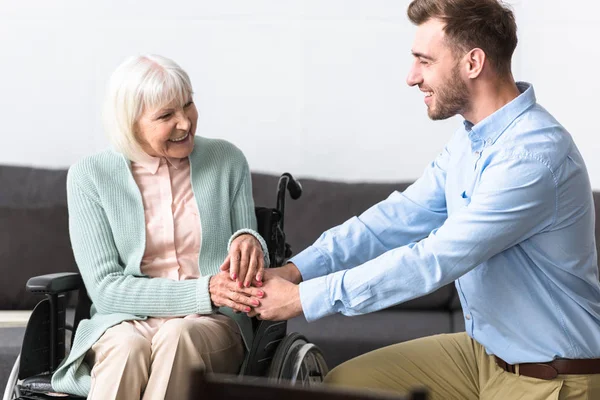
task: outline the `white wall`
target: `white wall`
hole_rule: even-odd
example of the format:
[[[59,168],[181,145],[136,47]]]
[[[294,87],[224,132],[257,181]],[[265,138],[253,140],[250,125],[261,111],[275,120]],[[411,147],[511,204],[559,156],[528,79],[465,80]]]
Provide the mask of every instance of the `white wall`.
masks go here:
[[[190,73],[197,94],[195,99],[200,111],[198,134],[228,139],[244,149],[253,170],[279,173],[286,170],[298,175],[334,179],[383,181],[415,179],[442,147],[461,120],[434,122],[428,120],[421,93],[405,84],[414,29],[405,16],[408,0],[276,0],[94,1],[0,1],[0,163],[64,168],[83,156],[107,147],[99,119],[105,83],[113,69],[128,55],[150,52],[172,57]],[[587,162],[594,188],[600,189],[600,130],[597,126],[600,52],[598,41],[600,37],[600,5],[592,0],[512,0],[519,25],[520,42],[514,62],[515,78],[534,82],[539,102],[552,112],[572,133]]]

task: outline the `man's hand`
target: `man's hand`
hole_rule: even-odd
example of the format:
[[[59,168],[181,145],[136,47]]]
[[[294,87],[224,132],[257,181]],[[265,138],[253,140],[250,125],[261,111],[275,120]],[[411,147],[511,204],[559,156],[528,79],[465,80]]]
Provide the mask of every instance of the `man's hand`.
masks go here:
[[[299,286],[276,275],[269,275],[265,277],[263,287],[265,294],[260,302],[260,306],[255,307],[248,314],[248,316],[266,320],[286,320],[302,314],[302,308],[299,293]],[[268,269],[265,271],[271,271],[275,269]]]
[[[245,288],[241,288],[232,280],[227,272],[221,272],[211,277],[209,283],[209,291],[212,303],[218,307],[226,306],[231,308],[235,311],[242,312],[247,312],[251,311],[253,307],[260,305],[260,299],[264,296],[264,291],[255,287]]]
[[[255,286],[261,286],[264,272],[264,255],[259,241],[253,236],[249,234],[243,234],[234,239],[230,247],[229,253],[219,270],[223,271],[228,271],[232,280],[237,281],[240,288],[245,287],[249,287],[252,283]]]
[[[302,281],[302,277],[300,272],[296,265],[290,262],[280,267],[272,268],[265,269],[264,276],[265,281],[270,277],[277,276],[286,280],[293,283],[298,284]]]

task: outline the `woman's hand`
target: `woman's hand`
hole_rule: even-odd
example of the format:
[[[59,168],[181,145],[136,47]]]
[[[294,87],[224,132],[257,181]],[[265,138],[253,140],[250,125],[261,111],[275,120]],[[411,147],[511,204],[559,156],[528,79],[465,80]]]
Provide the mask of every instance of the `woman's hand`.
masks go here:
[[[218,307],[226,306],[231,308],[235,311],[244,312],[249,312],[255,307],[260,306],[260,299],[264,296],[264,292],[260,289],[254,287],[244,288],[240,288],[235,281],[231,280],[230,275],[226,272],[221,272],[211,277],[209,283],[209,290],[212,303]]]
[[[262,248],[259,241],[253,236],[249,234],[242,234],[235,239],[231,244],[229,253],[219,270],[223,271],[228,271],[232,280],[237,281],[239,288],[245,287],[248,288],[253,282],[255,286],[261,286],[264,272],[264,256]]]

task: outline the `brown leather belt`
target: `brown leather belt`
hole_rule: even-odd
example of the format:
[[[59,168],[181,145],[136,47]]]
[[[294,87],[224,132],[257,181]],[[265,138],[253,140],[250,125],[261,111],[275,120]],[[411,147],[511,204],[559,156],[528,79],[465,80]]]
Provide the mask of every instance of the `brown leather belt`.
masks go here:
[[[524,363],[512,365],[495,356],[495,359],[498,366],[508,372],[540,379],[550,380],[555,378],[560,374],[600,374],[600,359],[557,359],[551,362],[541,363]]]

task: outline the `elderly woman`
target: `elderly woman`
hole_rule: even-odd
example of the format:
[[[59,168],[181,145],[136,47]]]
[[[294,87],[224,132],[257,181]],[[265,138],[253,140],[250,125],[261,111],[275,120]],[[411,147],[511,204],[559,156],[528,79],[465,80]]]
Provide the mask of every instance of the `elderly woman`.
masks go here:
[[[258,305],[263,294],[259,288],[267,253],[264,241],[254,230],[256,226],[249,168],[241,151],[227,141],[195,137],[198,114],[192,98],[193,91],[188,74],[172,61],[161,56],[140,56],[125,61],[111,76],[104,116],[108,134],[114,149],[85,158],[70,168],[67,183],[70,233],[74,254],[92,303],[91,318],[80,323],[69,355],[53,376],[52,383],[55,390],[96,399],[187,399],[190,370],[196,368],[222,373],[237,373],[244,357],[244,345],[252,342],[251,320],[243,313]]]

